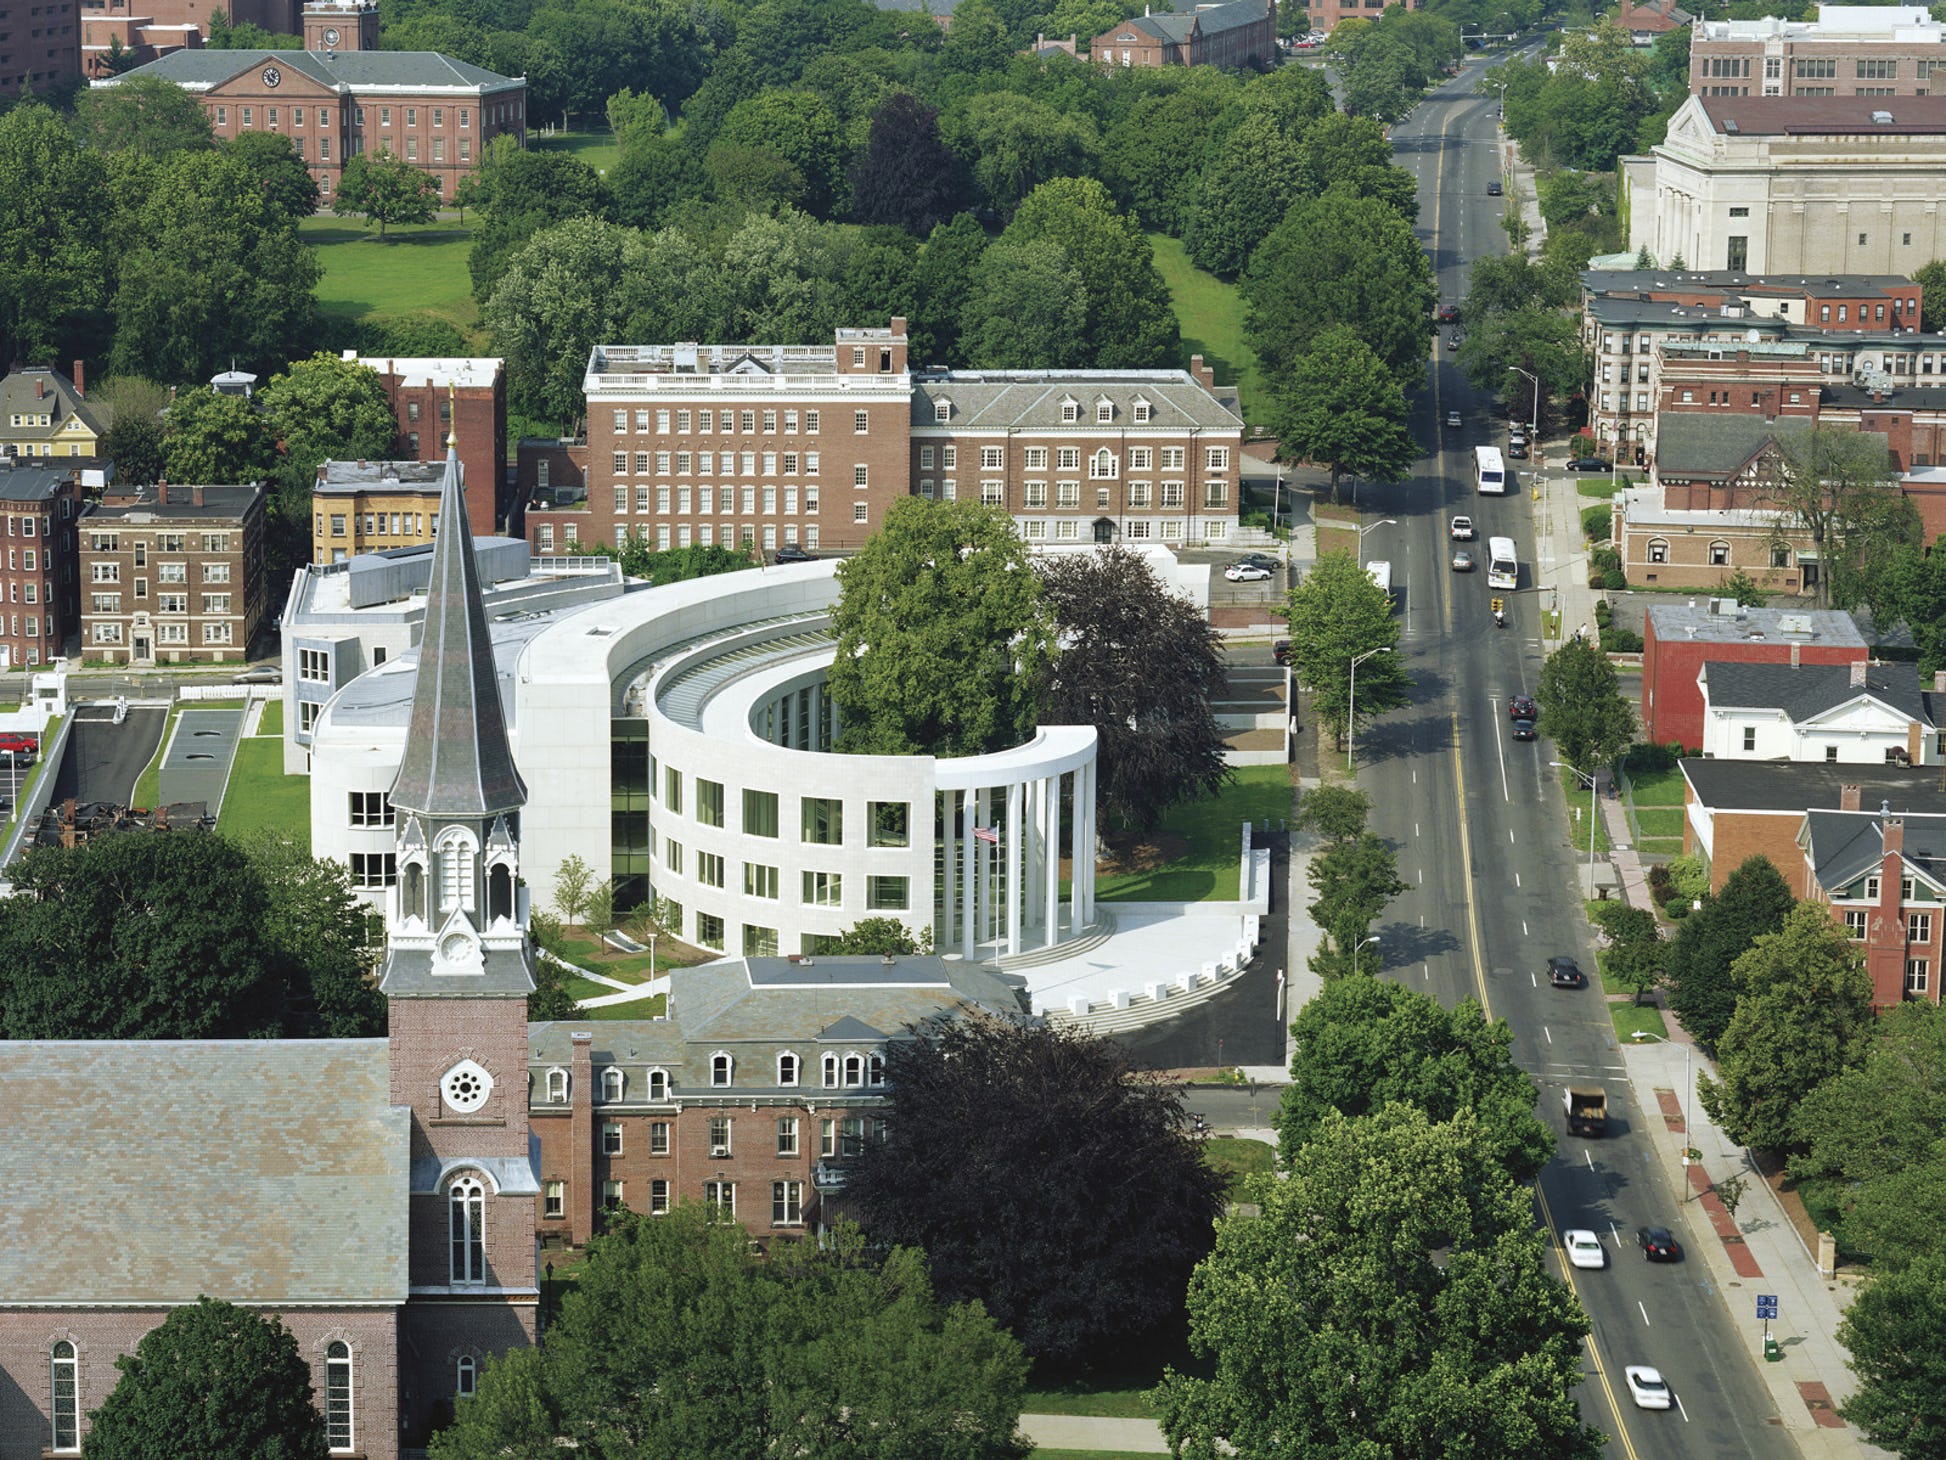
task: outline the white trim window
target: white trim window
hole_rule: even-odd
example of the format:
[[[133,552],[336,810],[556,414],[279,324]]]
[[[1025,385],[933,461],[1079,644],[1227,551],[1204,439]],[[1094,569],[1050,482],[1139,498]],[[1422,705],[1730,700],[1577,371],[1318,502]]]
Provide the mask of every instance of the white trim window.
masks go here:
[[[79,1421],[78,1351],[74,1342],[61,1339],[53,1345],[50,1356],[51,1368],[51,1449],[57,1452],[76,1452],[80,1450]]]
[[[609,1067],[602,1072],[602,1096],[604,1103],[620,1103],[624,1098],[626,1087],[626,1076],[620,1068]]]
[[[557,1068],[548,1071],[546,1078],[547,1097],[548,1103],[565,1103],[569,1097],[569,1073],[565,1070]]]
[[[801,1062],[800,1057],[793,1052],[779,1053],[777,1069],[777,1082],[780,1087],[795,1087],[800,1081]]]
[[[333,1340],[326,1347],[325,1422],[328,1449],[333,1453],[344,1453],[354,1450],[353,1360],[350,1346],[342,1340]]]
[[[457,1357],[455,1368],[455,1395],[462,1398],[473,1396],[477,1388],[478,1362],[471,1354],[463,1354]]]
[[[718,1051],[711,1055],[711,1086],[719,1088],[727,1087],[732,1084],[734,1069],[733,1057],[728,1052]]]
[[[668,1100],[669,1088],[668,1075],[666,1071],[658,1068],[647,1072],[648,1090],[648,1100],[652,1102],[660,1102]]]
[[[473,1176],[460,1176],[449,1185],[449,1233],[451,1282],[455,1285],[485,1284],[486,1266],[484,1251],[484,1208],[485,1186]]]
[[[821,1059],[821,1076],[823,1088],[829,1089],[838,1087],[839,1057],[834,1053],[826,1052]]]

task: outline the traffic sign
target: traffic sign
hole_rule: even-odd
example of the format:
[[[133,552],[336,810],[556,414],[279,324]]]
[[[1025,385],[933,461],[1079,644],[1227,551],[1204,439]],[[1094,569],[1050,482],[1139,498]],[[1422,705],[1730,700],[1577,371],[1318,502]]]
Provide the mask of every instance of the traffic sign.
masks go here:
[[[1776,1295],[1760,1294],[1757,1298],[1757,1318],[1764,1320],[1776,1320],[1779,1316],[1779,1300]]]

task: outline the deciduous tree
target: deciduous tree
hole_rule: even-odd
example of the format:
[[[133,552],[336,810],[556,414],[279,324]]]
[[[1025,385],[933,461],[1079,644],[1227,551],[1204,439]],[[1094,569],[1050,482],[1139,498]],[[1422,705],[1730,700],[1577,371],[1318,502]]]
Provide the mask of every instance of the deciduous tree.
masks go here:
[[[1224,110],[1228,77],[1220,82],[1137,100],[1125,116],[1107,129],[1102,141],[1102,175],[1122,206],[1134,214],[1143,225],[1179,237],[1189,216],[1213,125]]]
[[[882,916],[865,918],[854,924],[840,935],[832,952],[840,956],[913,955],[930,950],[930,935],[921,942],[900,919]]]
[[[1341,956],[1362,945],[1372,922],[1391,900],[1407,889],[1397,875],[1396,856],[1378,835],[1366,830],[1356,837],[1333,843],[1311,859],[1306,870],[1307,879],[1318,895],[1307,910],[1317,926],[1331,931],[1336,950]]]
[[[1736,1009],[1717,1047],[1720,1079],[1699,1075],[1697,1092],[1705,1108],[1740,1145],[1780,1150],[1797,1144],[1794,1115],[1798,1102],[1823,1081],[1860,1062],[1871,1019],[1871,982],[1855,949],[1820,902],[1797,903],[1777,932],[1762,935],[1731,967],[1737,994]]]
[[[338,216],[360,215],[378,227],[380,240],[385,238],[388,225],[432,222],[439,203],[439,186],[434,176],[381,145],[374,153],[357,153],[345,163],[331,207]]]
[[[801,206],[818,217],[827,217],[844,202],[846,147],[838,119],[824,99],[810,92],[772,88],[737,104],[728,115],[711,148],[739,148],[767,154],[785,161],[805,182]]]
[[[1679,924],[1666,958],[1670,1004],[1687,1031],[1701,1045],[1713,1049],[1724,1035],[1735,1009],[1736,989],[1730,973],[1733,965],[1759,937],[1780,930],[1794,900],[1780,873],[1768,859],[1760,855],[1747,859],[1732,872],[1718,893]]]
[[[572,925],[578,921],[587,909],[594,874],[587,863],[577,855],[571,854],[562,861],[555,873],[555,905],[565,923]]]
[[[91,1420],[84,1451],[93,1460],[145,1460],[158,1455],[193,1454],[213,1460],[326,1460],[325,1421],[313,1401],[310,1365],[294,1337],[277,1318],[204,1297],[191,1306],[178,1307],[143,1337],[134,1352],[115,1360],[121,1376]]]
[[[942,119],[942,135],[968,168],[981,199],[998,214],[1009,215],[1037,186],[1053,178],[1092,176],[1098,140],[1092,122],[1084,115],[1072,115],[1018,93],[1001,91],[976,94],[947,112]]]
[[[1540,726],[1553,741],[1561,759],[1589,776],[1627,750],[1635,731],[1635,716],[1620,690],[1618,678],[1605,653],[1591,642],[1570,640],[1550,655],[1543,665],[1535,696],[1541,712]]]
[[[1922,538],[1917,508],[1898,489],[1898,474],[1881,436],[1832,427],[1814,426],[1779,436],[1776,465],[1764,489],[1766,501],[1791,517],[1814,546],[1825,569],[1819,576],[1817,591],[1821,606],[1835,600],[1850,604],[1871,597],[1874,559],[1886,560],[1898,545],[1916,546]]]
[[[98,414],[106,414],[109,423],[105,431],[103,451],[114,463],[119,482],[146,485],[156,482],[163,472],[162,445],[165,426],[162,414],[169,404],[168,391],[139,377],[119,377],[106,380],[90,389],[90,399]]]
[[[1211,1366],[1208,1378],[1169,1372],[1159,1392],[1164,1433],[1185,1460],[1213,1460],[1224,1453],[1359,1458],[1380,1454],[1417,1460],[1490,1454],[1505,1460],[1590,1460],[1600,1453],[1601,1436],[1581,1423],[1574,1397],[1588,1322],[1568,1287],[1550,1275],[1528,1188],[1510,1177],[1471,1111],[1439,1124],[1413,1106],[1394,1104],[1363,1118],[1326,1113],[1279,1180],[1257,1179],[1258,1215],[1234,1213],[1219,1223],[1216,1251],[1198,1269],[1188,1294],[1192,1347]]]
[[[1006,512],[968,501],[935,501],[914,497],[898,500],[862,549],[838,567],[840,595],[832,615],[838,650],[827,683],[841,716],[839,749],[847,753],[952,756],[982,754],[1024,742],[1036,726],[1056,642],[1053,615]]]
[[[382,1035],[387,1027],[387,1002],[376,986],[375,959],[382,945],[382,921],[356,899],[345,862],[312,857],[308,843],[267,828],[243,844],[252,869],[263,882],[266,894],[261,932],[271,961],[283,969],[289,991],[283,1023],[286,1034],[328,1038],[361,1038]]]
[[[1038,566],[1061,641],[1041,715],[1043,723],[1092,725],[1097,733],[1098,812],[1101,825],[1151,830],[1169,807],[1213,795],[1228,777],[1223,738],[1212,707],[1225,691],[1226,676],[1220,641],[1204,613],[1166,587],[1142,556],[1122,547],[1042,558]]]
[[[1290,591],[1286,613],[1290,629],[1290,663],[1299,682],[1311,692],[1313,713],[1341,746],[1354,707],[1361,722],[1407,702],[1410,680],[1394,653],[1387,652],[1398,642],[1399,628],[1389,596],[1347,551],[1321,553],[1311,572]],[[1357,659],[1356,705],[1352,703],[1353,660]]]
[[[1066,368],[1086,353],[1087,306],[1085,282],[1059,243],[1043,239],[1020,242],[999,241],[979,256],[958,329],[961,353],[974,368],[1041,370]]]
[[[1394,1102],[1415,1106],[1435,1122],[1449,1121],[1462,1111],[1472,1110],[1500,1165],[1518,1182],[1531,1181],[1550,1159],[1555,1143],[1551,1129],[1536,1115],[1537,1089],[1511,1057],[1512,1034],[1505,1021],[1488,1022],[1477,1003],[1467,998],[1450,1012],[1433,998],[1391,982],[1365,977],[1348,977],[1328,982],[1293,1021],[1291,1075],[1276,1118],[1282,1160],[1292,1166],[1329,1114],[1357,1117],[1375,1114]]]
[[[0,360],[27,363],[71,358],[97,348],[106,326],[112,269],[108,261],[112,206],[106,190],[107,170],[99,153],[76,146],[72,135],[46,106],[23,102],[0,117]]]
[[[608,189],[594,169],[570,153],[520,148],[512,137],[497,138],[482,154],[471,205],[478,210],[468,262],[475,298],[484,304],[514,257],[537,233],[566,220],[604,218],[613,204]]]
[[[886,97],[871,116],[867,144],[857,157],[851,173],[852,215],[861,223],[895,226],[922,237],[957,212],[964,192],[962,164],[941,139],[937,109],[908,92],[896,91]]]
[[[264,481],[275,467],[275,443],[267,419],[249,399],[204,387],[180,393],[170,407],[168,425],[161,447],[164,470],[169,480],[181,483],[224,484]]]
[[[1665,948],[1655,914],[1647,909],[1619,905],[1601,904],[1599,924],[1610,940],[1604,962],[1606,970],[1631,991],[1638,1006],[1661,979]]]
[[[164,158],[182,151],[206,151],[215,146],[212,125],[199,100],[180,85],[154,76],[132,76],[118,80],[112,86],[87,89],[76,97],[75,130],[82,140],[102,153],[129,152],[151,158]]]
[[[1850,1353],[1850,1364],[1861,1383],[1842,1409],[1843,1417],[1860,1428],[1869,1442],[1911,1460],[1930,1460],[1946,1448],[1946,1256],[1927,1256],[1906,1269],[1880,1275],[1859,1293],[1841,1320],[1837,1335]]]
[[[1258,245],[1277,225],[1293,202],[1306,193],[1309,179],[1301,160],[1297,140],[1283,132],[1268,111],[1248,114],[1214,150],[1202,172],[1182,235],[1191,258],[1199,267],[1227,278],[1242,272]]]
[[[241,133],[224,144],[225,150],[244,163],[257,178],[265,194],[296,224],[314,215],[320,196],[318,186],[301,156],[296,151],[291,137],[283,133],[251,130]]]
[[[1349,785],[1325,784],[1302,791],[1293,824],[1296,828],[1312,832],[1334,842],[1353,840],[1365,830],[1372,804],[1370,795]]]
[[[1921,306],[1921,331],[1930,336],[1946,328],[1946,260],[1934,260],[1913,272],[1912,279],[1922,287]]]
[[[1021,204],[1001,238],[1002,244],[1045,240],[1059,245],[1081,278],[1086,314],[1083,357],[1066,362],[1071,369],[1089,366],[1105,369],[1156,367],[1175,363],[1180,339],[1168,291],[1154,263],[1152,247],[1133,220],[1117,211],[1104,186],[1090,178],[1063,177],[1042,184]]]
[[[1069,1026],[1028,1027],[970,1015],[929,1028],[927,1038],[894,1042],[888,1056],[887,1083],[898,1092],[884,1143],[869,1145],[847,1181],[846,1200],[874,1239],[923,1248],[933,1265],[942,1298],[979,1301],[1037,1359],[1076,1363],[1127,1353],[1179,1313],[1190,1270],[1208,1250],[1222,1187],[1187,1131],[1179,1087],[1137,1072],[1117,1045]]]
[[[1408,426],[1408,405],[1396,377],[1353,329],[1341,325],[1318,335],[1272,390],[1271,414],[1281,456],[1329,467],[1334,498],[1345,471],[1375,481],[1397,481],[1420,452]]]
[[[398,437],[397,419],[377,372],[357,361],[321,352],[272,377],[258,398],[296,476],[307,483],[314,478],[317,466],[328,457],[352,460],[380,459],[391,456]]]

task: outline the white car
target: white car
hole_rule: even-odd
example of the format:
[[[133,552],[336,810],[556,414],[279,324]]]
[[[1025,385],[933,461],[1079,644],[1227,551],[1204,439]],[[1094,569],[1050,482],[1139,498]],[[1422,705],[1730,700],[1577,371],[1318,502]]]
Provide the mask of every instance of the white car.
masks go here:
[[[1605,1250],[1594,1232],[1587,1229],[1568,1229],[1563,1232],[1562,1240],[1570,1265],[1578,1269],[1603,1269],[1606,1265]]]
[[[1249,582],[1266,581],[1272,577],[1272,571],[1258,563],[1240,562],[1232,565],[1225,570],[1225,578],[1232,582]]]
[[[1469,515],[1455,515],[1451,520],[1449,530],[1451,541],[1472,541],[1475,537],[1475,527]]]
[[[1645,1366],[1627,1366],[1624,1373],[1630,1395],[1637,1408],[1665,1410],[1672,1408],[1673,1393],[1656,1368]]]

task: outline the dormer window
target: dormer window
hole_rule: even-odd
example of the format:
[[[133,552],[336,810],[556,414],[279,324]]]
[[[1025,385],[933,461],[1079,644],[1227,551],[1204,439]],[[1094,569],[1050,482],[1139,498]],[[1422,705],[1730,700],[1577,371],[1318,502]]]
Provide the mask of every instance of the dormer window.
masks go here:
[[[934,401],[934,420],[938,423],[945,423],[951,420],[952,412],[952,405],[949,400],[942,399]]]
[[[733,1072],[733,1057],[725,1052],[717,1052],[711,1056],[711,1087],[723,1088],[731,1085]]]
[[[800,1077],[800,1060],[797,1054],[786,1052],[778,1055],[777,1082],[780,1087],[793,1087],[798,1085]]]
[[[1150,421],[1152,412],[1152,404],[1145,399],[1139,397],[1133,402],[1132,413],[1134,422],[1138,424],[1145,424]]]
[[[620,1102],[624,1097],[626,1082],[624,1072],[615,1068],[610,1068],[603,1071],[602,1082],[603,1101],[609,1103]]]
[[[867,1056],[866,1067],[866,1082],[869,1087],[882,1088],[885,1083],[885,1057],[881,1054],[875,1053]]]
[[[659,1069],[652,1069],[647,1073],[648,1089],[648,1099],[652,1102],[662,1102],[668,1099],[668,1076],[666,1071]]]
[[[567,1101],[569,1090],[569,1076],[567,1071],[560,1069],[553,1069],[547,1073],[547,1098],[550,1103],[563,1103]]]
[[[1078,422],[1079,416],[1079,402],[1071,398],[1064,398],[1061,402],[1060,407],[1062,424],[1072,424]]]
[[[1097,423],[1104,424],[1111,423],[1114,418],[1114,406],[1112,401],[1106,398],[1102,398],[1097,400],[1095,418]]]
[[[822,1056],[821,1063],[821,1072],[822,1084],[824,1088],[835,1088],[838,1084],[838,1056],[833,1053],[827,1053]]]
[[[846,1088],[857,1087],[863,1083],[863,1061],[861,1055],[851,1054],[844,1057],[844,1070],[843,1083]]]

